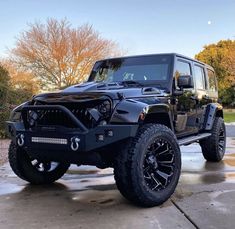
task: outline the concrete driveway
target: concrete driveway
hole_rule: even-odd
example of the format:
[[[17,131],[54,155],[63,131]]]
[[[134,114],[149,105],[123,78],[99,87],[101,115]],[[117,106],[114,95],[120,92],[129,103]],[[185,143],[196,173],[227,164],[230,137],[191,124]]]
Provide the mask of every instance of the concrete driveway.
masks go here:
[[[132,205],[121,196],[117,190],[113,178],[112,169],[99,170],[94,167],[84,166],[79,168],[72,165],[67,174],[55,184],[46,186],[32,186],[17,178],[10,169],[7,163],[0,167],[0,228],[93,228],[153,228],[157,229],[170,228],[184,228],[188,229],[193,228],[234,228],[235,222],[235,138],[229,137],[227,145],[226,155],[222,163],[209,163],[204,160],[201,153],[200,148],[197,144],[181,148],[183,161],[181,178],[176,190],[171,199],[161,206],[147,209],[137,207]]]

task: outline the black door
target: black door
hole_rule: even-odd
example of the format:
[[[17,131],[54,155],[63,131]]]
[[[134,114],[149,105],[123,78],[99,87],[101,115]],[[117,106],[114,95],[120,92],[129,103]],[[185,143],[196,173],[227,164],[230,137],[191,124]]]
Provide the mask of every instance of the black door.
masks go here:
[[[193,69],[194,71],[194,75],[196,91],[195,95],[198,101],[197,108],[197,121],[196,123],[199,129],[201,129],[203,125],[204,120],[204,116],[206,109],[207,105],[212,102],[212,97],[211,97],[209,92],[208,91],[208,81],[206,80],[206,76],[205,67],[202,65],[198,63],[194,63]]]
[[[198,132],[197,117],[197,111],[198,101],[197,96],[195,92],[195,87],[191,88],[183,89],[183,91],[182,95],[177,96],[174,114],[175,116],[175,130],[177,137],[181,137],[185,135],[189,135]],[[193,63],[189,60],[184,59],[180,58],[177,58],[175,62],[174,73],[175,85],[174,85],[176,90],[180,90],[180,88],[178,88],[177,82],[177,78],[181,75],[193,75]]]

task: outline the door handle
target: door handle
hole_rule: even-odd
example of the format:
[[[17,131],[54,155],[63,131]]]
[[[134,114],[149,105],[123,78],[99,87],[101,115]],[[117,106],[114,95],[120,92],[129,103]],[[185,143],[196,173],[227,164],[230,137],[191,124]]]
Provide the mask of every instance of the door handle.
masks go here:
[[[203,98],[207,100],[211,99],[210,98],[208,95],[204,95]]]
[[[190,99],[193,100],[198,100],[198,97],[196,96],[191,96]]]

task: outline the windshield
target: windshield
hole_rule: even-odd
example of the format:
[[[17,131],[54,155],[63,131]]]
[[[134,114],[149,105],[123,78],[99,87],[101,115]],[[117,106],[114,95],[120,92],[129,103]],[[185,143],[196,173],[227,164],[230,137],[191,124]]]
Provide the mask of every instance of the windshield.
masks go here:
[[[172,57],[169,55],[152,55],[148,56],[130,57],[112,59],[101,61],[96,62],[88,81],[95,81],[107,83],[118,82],[138,82],[144,85],[148,84],[152,84],[165,85],[169,79],[171,62]]]

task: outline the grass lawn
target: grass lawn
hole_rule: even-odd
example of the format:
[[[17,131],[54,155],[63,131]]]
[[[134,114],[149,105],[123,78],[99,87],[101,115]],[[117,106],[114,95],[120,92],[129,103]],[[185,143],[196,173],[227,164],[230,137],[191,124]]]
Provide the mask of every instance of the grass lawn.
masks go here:
[[[231,122],[235,122],[235,112],[224,112],[224,118],[225,122],[229,122],[227,123]]]

